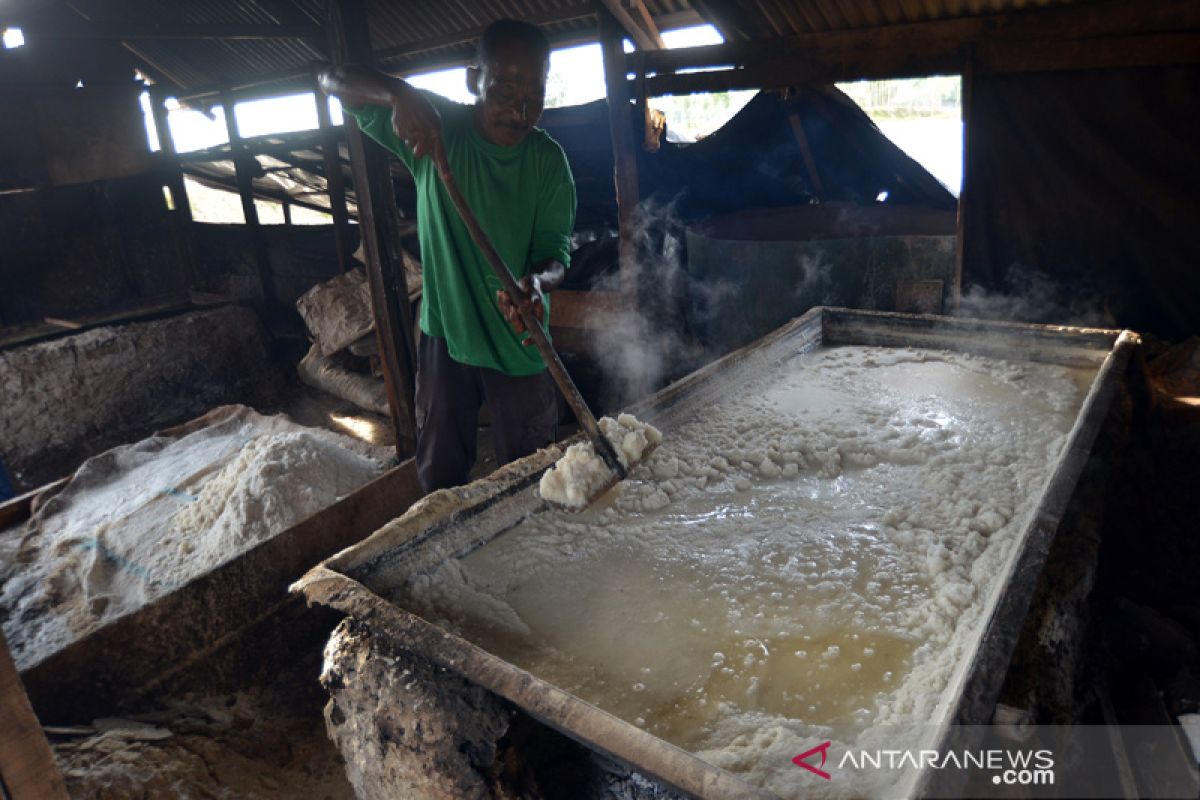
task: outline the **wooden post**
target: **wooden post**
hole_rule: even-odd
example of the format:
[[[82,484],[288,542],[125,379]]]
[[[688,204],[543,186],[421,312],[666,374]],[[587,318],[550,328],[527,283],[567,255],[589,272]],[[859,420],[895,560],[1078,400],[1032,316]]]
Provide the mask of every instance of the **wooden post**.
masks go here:
[[[597,7],[597,13],[600,19],[600,34],[604,65],[610,126],[614,158],[614,172],[619,232],[619,286],[625,302],[633,308],[637,308],[638,276],[637,243],[636,239],[637,209],[640,200],[636,148],[633,140],[629,90],[626,74],[626,62],[622,44],[624,30],[606,9]]]
[[[191,225],[193,218],[182,170],[169,126],[169,117],[166,106],[166,92],[157,88],[150,90],[150,101],[167,187],[171,194],[174,208],[168,215],[172,237],[178,259],[190,286],[195,286],[198,280],[193,254]]]
[[[69,796],[50,747],[30,703],[2,633],[0,633],[0,796],[14,800],[68,800]]]
[[[287,227],[292,225],[292,220],[291,203],[286,199],[281,202],[283,214],[284,223]]]
[[[818,198],[823,198],[824,190],[812,152],[801,120],[798,113],[791,113],[788,119],[807,170],[810,176],[813,191]]]
[[[972,47],[967,53],[961,78],[961,90],[960,95],[963,144],[963,168],[957,206],[955,268],[950,300],[952,312],[957,312],[961,303],[965,262],[965,241],[966,221],[965,212],[969,201],[970,127],[970,107],[973,94],[972,90],[975,72],[975,59]]]
[[[324,168],[330,205],[330,212],[333,217],[336,249],[340,272],[345,272],[353,268],[352,257],[351,234],[345,188],[345,183],[336,132],[333,127],[326,95],[317,87],[315,91],[315,98],[319,127],[327,133],[321,144],[324,163]]]
[[[346,116],[344,126],[349,150],[358,209],[359,229],[364,245],[374,313],[377,338],[397,444],[397,454],[402,460],[415,452],[415,352],[412,321],[400,248],[400,222],[390,175],[389,158],[385,151],[365,138],[352,118]],[[364,0],[330,0],[330,18],[331,52],[335,63],[351,63],[370,66],[373,61]]]
[[[235,163],[237,183],[246,226],[250,234],[260,281],[263,305],[269,305],[273,295],[273,288],[272,274],[267,245],[254,202],[253,187],[253,166],[254,160],[242,140],[236,120],[234,95],[227,91],[221,94],[231,154]]]

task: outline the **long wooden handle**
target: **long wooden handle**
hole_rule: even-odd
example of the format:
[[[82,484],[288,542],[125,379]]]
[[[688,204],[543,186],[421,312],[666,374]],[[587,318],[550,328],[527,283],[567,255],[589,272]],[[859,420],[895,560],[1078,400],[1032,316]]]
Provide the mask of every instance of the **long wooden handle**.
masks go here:
[[[627,471],[618,458],[612,445],[600,430],[596,420],[550,342],[542,325],[533,313],[517,302],[517,309],[529,333],[564,397],[596,451],[622,481],[627,477]],[[441,179],[453,203],[474,241],[512,299],[516,302],[524,293],[479,223],[461,192],[445,158],[434,158]]]

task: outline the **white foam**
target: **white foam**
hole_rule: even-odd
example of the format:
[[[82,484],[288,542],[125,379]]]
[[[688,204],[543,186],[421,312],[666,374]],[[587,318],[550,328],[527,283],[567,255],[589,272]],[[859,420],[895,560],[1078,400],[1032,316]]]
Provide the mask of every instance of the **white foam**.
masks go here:
[[[1063,368],[909,349],[836,346],[798,357],[698,417],[668,431],[662,447],[622,485],[609,506],[573,515],[540,512],[473,553],[411,583],[401,593],[400,602],[566,690],[787,798],[814,786],[797,779],[791,757],[809,748],[821,726],[847,726],[860,737],[881,726],[931,721],[946,709],[949,677],[975,644],[993,589],[1061,448],[1081,398],[1072,374]]]

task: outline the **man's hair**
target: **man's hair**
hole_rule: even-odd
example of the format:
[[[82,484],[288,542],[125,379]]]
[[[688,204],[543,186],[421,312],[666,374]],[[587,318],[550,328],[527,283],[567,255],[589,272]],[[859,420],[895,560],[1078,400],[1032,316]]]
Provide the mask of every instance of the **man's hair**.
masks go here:
[[[501,45],[510,42],[518,42],[525,46],[536,57],[544,63],[548,63],[550,51],[549,40],[541,29],[529,23],[511,19],[500,19],[489,25],[479,39],[476,56],[480,65],[494,57]]]

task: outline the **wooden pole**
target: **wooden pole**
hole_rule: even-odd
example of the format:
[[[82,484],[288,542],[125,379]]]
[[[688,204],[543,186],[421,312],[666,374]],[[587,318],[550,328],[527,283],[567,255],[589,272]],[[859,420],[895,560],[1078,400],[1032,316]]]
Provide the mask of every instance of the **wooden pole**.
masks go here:
[[[811,188],[818,198],[824,197],[824,191],[815,160],[801,120],[798,113],[791,113],[788,118],[795,138],[811,180]]]
[[[168,213],[170,229],[178,260],[190,287],[198,283],[192,244],[192,226],[193,218],[182,169],[170,130],[165,91],[150,90],[150,102],[167,186],[175,208]]]
[[[268,305],[273,295],[273,288],[272,274],[267,245],[254,202],[253,179],[254,156],[250,154],[241,138],[235,115],[235,100],[232,92],[222,93],[222,99],[231,152],[235,163],[237,184],[246,226],[250,234],[260,281],[263,305]]]
[[[625,31],[605,8],[597,8],[600,24],[600,35],[604,64],[610,127],[614,158],[614,172],[619,232],[619,286],[625,302],[632,308],[637,308],[638,270],[636,231],[638,204],[640,200],[636,147],[633,140],[629,90],[626,74],[626,63],[622,42]]]
[[[955,269],[950,301],[952,311],[958,311],[961,303],[965,266],[966,212],[968,207],[970,178],[969,172],[970,158],[970,120],[975,72],[973,53],[969,52],[965,60],[964,69],[961,76],[961,91],[960,95],[963,143],[963,163],[962,178],[957,203]]]
[[[624,7],[621,0],[599,0],[604,8],[625,34],[626,32],[639,50],[650,50],[663,48],[664,44],[657,28],[647,13],[646,18],[650,20],[651,30],[644,29]]]
[[[328,99],[318,86],[315,90],[315,98],[319,128],[329,133],[321,145],[324,162],[324,169],[330,204],[330,212],[333,218],[337,258],[340,272],[346,272],[352,268],[352,257],[351,234],[342,163],[337,139],[332,135],[334,131],[330,114]]]
[[[30,703],[2,633],[0,631],[0,796],[14,800],[70,800],[50,747]]]
[[[415,352],[412,321],[400,248],[400,222],[391,179],[388,155],[384,150],[365,138],[352,118],[346,117],[344,123],[349,150],[358,209],[359,229],[364,245],[374,313],[377,338],[397,444],[397,456],[402,459],[415,452]],[[330,0],[330,21],[331,51],[335,63],[372,64],[373,60],[364,0]]]

